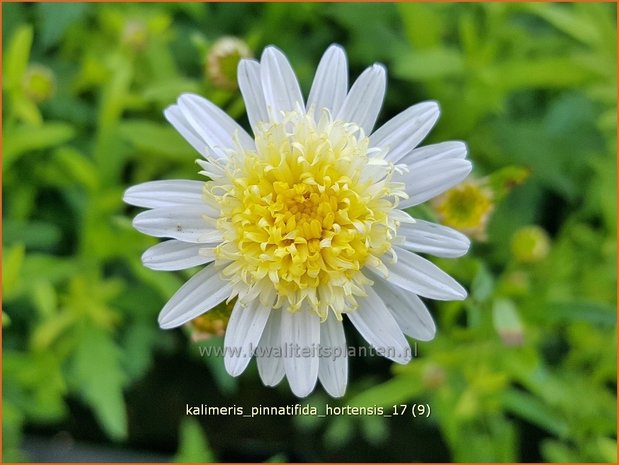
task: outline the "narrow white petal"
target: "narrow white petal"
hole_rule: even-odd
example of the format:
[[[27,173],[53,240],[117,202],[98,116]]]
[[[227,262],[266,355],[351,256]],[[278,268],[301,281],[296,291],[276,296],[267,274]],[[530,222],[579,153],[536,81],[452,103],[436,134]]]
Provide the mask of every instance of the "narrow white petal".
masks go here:
[[[473,167],[469,160],[456,158],[454,159],[426,160],[427,162],[420,162],[411,167],[409,172],[394,176],[394,181],[403,181],[406,185],[405,191],[410,197],[402,200],[398,208],[407,208],[424,202],[438,195],[459,183],[469,175]]]
[[[432,101],[428,101],[414,105],[394,117],[374,132],[370,137],[370,145],[373,147],[387,147],[389,150],[385,158],[394,163],[399,162],[404,156],[415,148],[426,136],[430,131],[438,119],[440,112],[438,104]]]
[[[426,162],[433,160],[435,161],[443,159],[464,159],[467,154],[467,147],[465,143],[461,141],[447,141],[439,143],[432,144],[416,148],[403,156],[399,162],[407,165],[411,169],[415,169],[417,163]]]
[[[165,109],[164,114],[165,117],[173,126],[190,144],[199,154],[206,158],[208,154],[208,148],[206,143],[202,137],[193,128],[186,119],[178,105],[171,105]]]
[[[419,295],[438,300],[462,300],[466,298],[467,294],[466,290],[450,276],[429,261],[413,253],[398,247],[393,247],[397,255],[397,263],[384,262],[389,271],[388,282]]]
[[[265,49],[261,57],[260,68],[261,78],[268,114],[277,121],[281,120],[281,112],[295,111],[297,107],[304,108],[304,102],[298,81],[294,72],[290,64],[284,54],[277,47],[270,46]]]
[[[186,269],[213,261],[213,258],[205,257],[199,253],[202,244],[189,243],[176,240],[168,240],[147,249],[142,256],[143,264],[147,267],[154,270],[162,270],[169,271]]]
[[[238,299],[229,320],[225,335],[224,344],[225,350],[224,364],[227,371],[231,376],[238,376],[243,372],[249,363],[263,333],[266,324],[268,320],[271,309],[261,305],[259,300],[254,300],[248,305],[243,305]]]
[[[254,147],[253,139],[247,133],[244,129],[222,110],[212,103],[200,96],[193,94],[184,94],[179,97],[178,102],[179,107],[188,122],[195,131],[199,134],[216,156],[220,159],[226,159],[225,149],[235,149],[235,137],[237,137],[242,147],[250,149]]]
[[[240,91],[243,97],[249,122],[252,128],[256,127],[257,123],[269,121],[265,99],[260,76],[260,64],[254,60],[244,59],[239,62],[237,74]]]
[[[356,310],[346,314],[353,324],[366,341],[384,356],[389,359],[398,363],[404,364],[409,362],[412,356],[411,349],[395,319],[376,292],[371,287],[367,289],[367,297],[360,300],[360,305]]]
[[[218,242],[223,240],[220,232],[211,225],[205,219],[207,216],[212,218],[216,213],[213,209],[205,205],[201,206],[169,207],[158,208],[151,210],[144,211],[136,216],[133,221],[133,226],[142,233],[156,237],[167,237],[177,239],[185,242],[200,243],[207,243]]]
[[[362,73],[352,86],[342,105],[337,115],[336,119],[355,123],[363,129],[366,135],[370,134],[376,121],[383,102],[386,88],[386,69],[381,65],[375,64]]]
[[[177,327],[193,319],[211,309],[230,296],[232,288],[228,282],[224,281],[219,278],[217,269],[212,265],[205,268],[193,276],[182,286],[166,304],[160,313],[158,320],[160,327],[164,329],[169,329]]]
[[[302,309],[294,313],[286,310],[282,310],[281,333],[281,341],[284,354],[284,367],[289,384],[293,393],[299,397],[305,397],[311,393],[315,386],[317,380],[319,365],[318,351],[320,340],[320,320],[317,314],[306,309]]]
[[[307,110],[313,105],[315,109],[315,116],[318,121],[320,117],[321,108],[327,108],[333,116],[338,113],[346,96],[348,89],[348,69],[346,55],[343,49],[339,46],[335,45],[331,45],[324,54],[318,66],[309,95],[307,105]]]
[[[436,327],[432,317],[424,304],[418,296],[395,286],[390,285],[388,281],[379,278],[375,280],[373,287],[391,312],[403,333],[418,340],[425,341],[431,340],[435,337]]]
[[[416,223],[401,224],[397,232],[405,237],[405,242],[401,247],[417,252],[428,253],[437,256],[451,258],[459,257],[467,253],[470,246],[470,240],[463,234],[451,228],[422,220],[416,220]]]
[[[162,180],[143,183],[131,187],[126,190],[123,197],[123,201],[131,205],[146,208],[154,208],[193,205],[197,206],[204,205],[203,196],[203,192],[204,182],[187,180]]]
[[[267,386],[275,386],[281,382],[285,374],[282,354],[280,330],[281,326],[281,316],[282,310],[272,310],[270,314],[268,321],[265,327],[257,349],[256,357],[259,375],[263,383]]]
[[[346,341],[342,322],[337,320],[333,315],[329,315],[326,321],[320,324],[320,345],[322,354],[320,359],[318,377],[324,388],[332,397],[342,397],[345,393],[348,377],[348,366]]]

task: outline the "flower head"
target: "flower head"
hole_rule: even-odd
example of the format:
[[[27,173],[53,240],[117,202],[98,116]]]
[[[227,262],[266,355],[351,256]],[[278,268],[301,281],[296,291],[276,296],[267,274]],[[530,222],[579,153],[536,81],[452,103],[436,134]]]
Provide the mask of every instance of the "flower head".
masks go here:
[[[275,47],[266,47],[259,62],[245,59],[239,63],[238,78],[253,136],[206,99],[186,93],[164,112],[168,120],[203,157],[198,162],[207,181],[168,180],[145,183],[126,190],[125,202],[150,209],[135,216],[134,227],[149,236],[173,238],[148,249],[143,256],[144,265],[157,270],[175,270],[211,263],[195,275],[167,302],[158,319],[162,328],[175,328],[212,309],[222,301],[237,298],[225,332],[225,367],[232,376],[239,376],[255,354],[264,385],[276,385],[286,376],[293,392],[302,398],[310,393],[319,378],[328,394],[338,397],[344,395],[348,375],[343,320],[347,317],[368,342],[398,363],[407,363],[412,355],[404,334],[420,340],[431,340],[436,332],[433,320],[419,296],[442,300],[463,299],[467,292],[454,280],[415,251],[443,257],[459,257],[468,251],[469,241],[463,234],[446,227],[416,219],[401,210],[424,202],[462,181],[471,171],[465,144],[455,141],[417,147],[438,119],[439,109],[435,101],[413,105],[373,132],[386,90],[385,67],[373,64],[348,88],[346,55],[341,47],[333,45],[326,51],[319,65],[306,104],[288,59]]]
[[[467,234],[475,239],[482,241],[486,240],[488,222],[495,206],[493,193],[483,180],[468,179],[437,197],[431,202],[440,220],[445,224]]]

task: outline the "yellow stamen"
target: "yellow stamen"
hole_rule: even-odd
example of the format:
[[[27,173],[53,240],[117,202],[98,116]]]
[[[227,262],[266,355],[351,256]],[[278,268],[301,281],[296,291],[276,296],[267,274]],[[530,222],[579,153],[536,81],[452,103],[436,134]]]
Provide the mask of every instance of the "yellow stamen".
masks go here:
[[[221,211],[217,226],[225,240],[215,249],[216,265],[221,266],[224,278],[230,280],[238,297],[243,301],[259,297],[264,304],[296,311],[306,302],[324,320],[332,309],[338,318],[357,307],[355,296],[365,295],[364,287],[372,282],[361,273],[366,262],[378,263],[382,255],[390,251],[399,222],[391,212],[397,207],[398,199],[405,196],[401,184],[391,183],[394,165],[382,159],[380,151],[368,158],[368,139],[357,125],[332,120],[325,110],[317,123],[312,113],[292,112],[285,114],[281,123],[262,123],[256,130],[256,150],[247,150],[240,147],[230,152],[224,175],[205,184],[205,200]]]

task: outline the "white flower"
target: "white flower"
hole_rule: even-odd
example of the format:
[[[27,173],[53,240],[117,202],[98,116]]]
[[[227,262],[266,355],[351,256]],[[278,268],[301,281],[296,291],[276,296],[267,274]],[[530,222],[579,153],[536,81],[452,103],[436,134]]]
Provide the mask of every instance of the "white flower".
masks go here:
[[[167,119],[205,159],[197,161],[208,181],[169,180],[144,183],[126,190],[124,202],[151,209],[135,216],[134,228],[151,236],[172,238],[145,251],[142,262],[154,270],[178,270],[214,262],[193,276],[166,304],[158,318],[161,328],[175,328],[214,308],[220,302],[238,297],[225,334],[225,368],[234,377],[243,372],[255,351],[259,373],[265,385],[275,386],[286,376],[293,392],[300,397],[308,396],[319,379],[330,396],[343,396],[347,382],[347,350],[342,321],[345,315],[369,343],[397,363],[407,363],[412,355],[405,335],[424,341],[434,338],[436,326],[419,296],[441,300],[465,299],[466,291],[448,275],[415,251],[443,257],[459,257],[467,252],[470,242],[464,235],[446,227],[413,218],[401,210],[431,199],[464,179],[471,170],[465,143],[453,141],[416,148],[438,119],[440,107],[433,101],[413,105],[373,132],[386,90],[385,67],[376,64],[364,71],[349,90],[345,52],[333,44],[321,59],[306,105],[296,77],[286,57],[275,47],[266,47],[260,61],[241,60],[237,76],[253,132],[253,137],[215,105],[197,95],[185,94],[164,112]]]

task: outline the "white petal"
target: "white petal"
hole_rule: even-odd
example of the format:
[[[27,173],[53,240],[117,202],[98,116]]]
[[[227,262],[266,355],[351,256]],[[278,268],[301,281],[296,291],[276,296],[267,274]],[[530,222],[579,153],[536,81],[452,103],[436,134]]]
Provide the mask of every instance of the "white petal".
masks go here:
[[[373,147],[387,147],[389,150],[385,158],[391,162],[396,163],[401,160],[404,156],[415,148],[426,136],[430,131],[438,119],[440,112],[438,104],[432,101],[428,101],[414,105],[394,117],[374,132],[370,137],[370,145]]]
[[[297,110],[297,108],[304,108],[304,103],[299,84],[295,74],[290,64],[284,54],[277,48],[270,46],[265,49],[262,55],[260,64],[261,80],[263,88],[267,110],[272,118],[276,121],[281,121],[281,111],[287,112]]]
[[[189,243],[176,240],[168,240],[147,249],[142,256],[143,264],[147,267],[154,270],[162,270],[169,271],[186,269],[213,261],[213,258],[202,256],[199,252],[202,245],[200,244]]]
[[[185,242],[200,243],[206,243],[219,242],[223,240],[220,232],[212,226],[205,220],[205,216],[213,217],[215,213],[213,209],[205,205],[201,206],[169,207],[158,208],[140,213],[133,219],[133,226],[142,233],[156,237],[167,237],[177,239]]]
[[[401,224],[397,232],[405,237],[405,242],[401,247],[417,252],[428,253],[437,256],[451,258],[459,257],[467,253],[470,246],[470,240],[463,234],[451,228],[422,220],[416,220],[416,223]]]
[[[282,350],[284,351],[284,367],[289,384],[293,393],[299,397],[305,397],[311,393],[315,386],[317,380],[319,365],[320,320],[317,314],[306,309],[302,309],[294,313],[286,310],[282,310],[281,333]]]
[[[377,118],[383,102],[386,88],[386,69],[381,65],[375,64],[362,73],[352,86],[337,115],[336,119],[342,120],[348,122],[354,122],[364,130],[366,135],[370,134]]]
[[[395,286],[390,285],[388,281],[379,278],[374,281],[373,287],[379,295],[396,320],[403,333],[418,340],[424,341],[428,341],[434,338],[436,331],[436,327],[431,315],[424,304],[418,296]]]
[[[429,160],[417,163],[411,168],[409,172],[394,176],[394,182],[403,181],[406,185],[405,191],[410,198],[401,200],[399,204],[399,208],[407,208],[424,202],[438,195],[459,183],[469,175],[472,169],[471,162],[465,159],[453,158],[451,159]]]
[[[348,69],[346,55],[343,49],[339,46],[335,45],[331,45],[324,54],[318,66],[309,95],[307,105],[307,109],[314,105],[316,121],[320,118],[320,113],[322,108],[327,108],[333,116],[339,112],[347,93],[348,89]]]
[[[229,320],[225,335],[224,343],[225,351],[224,363],[227,371],[231,376],[238,376],[243,372],[249,363],[253,354],[260,340],[269,317],[271,309],[261,305],[259,300],[254,300],[248,305],[243,305],[238,299]]]
[[[398,247],[393,247],[397,255],[397,263],[384,262],[389,271],[388,282],[393,284],[416,294],[426,297],[438,300],[462,300],[466,298],[467,294],[466,290],[450,276],[429,261],[413,253]]]
[[[164,114],[166,118],[173,126],[192,146],[199,154],[206,158],[208,153],[208,148],[206,143],[198,133],[193,128],[186,119],[178,105],[171,105],[165,109]]]
[[[204,182],[187,180],[162,180],[143,183],[131,187],[126,190],[123,197],[123,202],[136,206],[146,208],[153,208],[192,205],[200,206],[204,205],[203,196],[203,192]]]
[[[381,299],[372,288],[367,288],[367,298],[360,299],[360,305],[356,310],[346,314],[364,339],[385,357],[395,362],[403,364],[408,363],[411,359],[412,355],[410,347],[396,321]]]
[[[329,315],[326,321],[320,324],[320,340],[321,354],[325,353],[320,357],[318,377],[326,391],[333,397],[342,397],[345,393],[348,376],[348,366],[346,341],[342,322],[337,320],[333,315]]]
[[[270,316],[264,330],[257,349],[256,356],[258,371],[263,383],[267,386],[275,386],[281,382],[285,374],[282,354],[280,330],[281,326],[281,316],[282,310],[275,310],[270,312]]]
[[[239,88],[243,97],[249,122],[252,128],[256,127],[257,123],[269,121],[265,99],[260,76],[260,64],[254,60],[244,59],[239,62],[237,74],[238,78]]]
[[[226,281],[224,281],[219,278],[217,269],[212,265],[205,268],[193,276],[182,286],[166,304],[160,313],[158,320],[160,327],[164,329],[169,329],[177,327],[193,319],[211,309],[230,296],[232,289],[231,285]]]
[[[212,103],[200,96],[193,94],[184,94],[179,97],[178,102],[179,107],[185,118],[194,130],[199,134],[219,160],[227,158],[225,150],[237,148],[234,141],[237,136],[242,147],[250,149],[254,147],[254,142],[244,129],[222,110]]]
[[[430,160],[455,159],[464,159],[467,154],[467,147],[465,143],[461,141],[448,141],[439,143],[427,145],[422,147],[416,148],[404,156],[399,162],[407,165],[411,170],[414,169],[417,163],[426,162]]]

